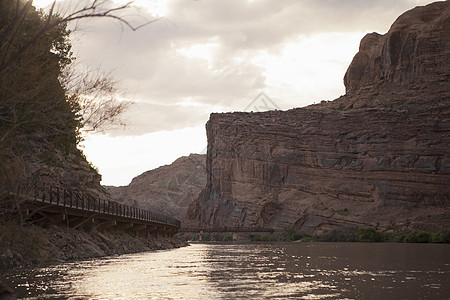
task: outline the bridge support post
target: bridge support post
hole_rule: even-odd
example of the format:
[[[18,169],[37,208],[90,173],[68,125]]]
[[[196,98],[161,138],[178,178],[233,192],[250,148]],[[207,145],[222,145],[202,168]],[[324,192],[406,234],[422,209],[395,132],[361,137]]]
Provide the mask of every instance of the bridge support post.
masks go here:
[[[133,227],[133,223],[131,222],[118,222],[118,224],[116,225],[119,230],[123,230],[123,231]]]
[[[65,220],[66,220],[66,215],[62,213],[52,213],[48,212],[38,211],[37,214],[38,215],[42,217],[41,220],[42,220],[46,223],[55,224],[59,223]],[[26,215],[29,215],[29,211],[28,214]]]
[[[66,219],[66,214],[62,213],[56,213],[52,214],[49,214],[49,218],[51,222],[55,223],[59,223],[65,221]]]
[[[134,224],[133,226],[133,230],[138,232],[139,231],[146,229],[147,225],[143,224]]]
[[[117,222],[115,221],[104,221],[100,223],[99,223],[96,228],[101,231],[102,231],[109,228],[113,227],[117,225]]]
[[[136,237],[139,237],[139,232],[145,229],[146,229],[147,225],[143,224],[134,224],[133,227],[134,232],[135,230]]]
[[[177,231],[173,228],[166,228],[165,234],[166,233],[168,237],[173,237],[176,232]]]
[[[86,217],[88,218],[83,217],[79,217],[74,220],[73,222],[69,222],[70,225],[75,229],[82,227],[82,228],[88,226],[92,224],[94,224],[94,218],[93,216],[91,217]]]
[[[148,225],[146,229],[146,238],[155,237],[157,237],[157,226],[152,226]]]

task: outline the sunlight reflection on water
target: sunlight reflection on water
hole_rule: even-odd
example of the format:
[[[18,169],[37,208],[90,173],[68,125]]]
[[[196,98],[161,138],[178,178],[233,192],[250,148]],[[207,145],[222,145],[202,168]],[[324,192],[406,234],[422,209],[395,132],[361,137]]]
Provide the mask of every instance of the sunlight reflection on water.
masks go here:
[[[95,260],[60,264],[49,268],[37,269],[30,273],[11,276],[12,281],[18,285],[22,296],[34,299],[53,298],[94,299],[208,299],[214,298],[229,299],[243,298],[342,299],[414,298],[431,299],[450,297],[450,262],[448,256],[449,245],[441,245],[322,243],[302,243],[276,244],[198,244],[175,250],[126,255]]]

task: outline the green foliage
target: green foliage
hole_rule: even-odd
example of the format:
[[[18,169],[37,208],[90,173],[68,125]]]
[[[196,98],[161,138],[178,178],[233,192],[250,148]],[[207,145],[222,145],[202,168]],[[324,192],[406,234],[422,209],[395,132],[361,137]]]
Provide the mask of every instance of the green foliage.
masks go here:
[[[222,241],[225,241],[223,242],[228,241],[233,241],[233,239],[232,235],[225,235],[224,237],[223,235]]]
[[[296,232],[293,228],[289,227],[288,227],[284,229],[284,232],[286,236],[286,241],[293,241],[295,237]]]
[[[359,233],[357,228],[339,228],[341,229],[336,229],[319,236],[316,236],[315,239],[316,241],[327,242],[355,242],[359,241]]]
[[[365,242],[380,242],[384,241],[384,237],[382,233],[378,231],[373,228],[359,228],[358,231],[359,236],[358,237],[358,241]]]
[[[308,240],[308,241],[312,239],[311,235],[308,234],[295,231],[292,227],[287,227],[281,233],[277,233],[269,235],[262,235],[252,234],[250,238],[252,240],[250,241],[267,242],[276,242],[285,241],[287,242],[301,240]]]
[[[301,240],[306,237],[310,237],[310,235],[305,233],[299,232],[290,227],[286,227],[288,228],[285,228],[282,235],[279,239],[285,241],[294,241]]]
[[[135,248],[136,249],[139,251],[143,251],[145,247],[145,246],[139,239],[135,238],[133,238],[132,241]]]
[[[250,240],[256,242],[285,242],[301,240],[303,242],[373,242],[414,243],[450,243],[450,229],[444,230],[437,232],[424,232],[416,230],[409,232],[381,232],[371,227],[365,228],[356,228],[356,227],[336,229],[321,235],[312,236],[306,233],[297,232],[292,228],[288,227],[281,232],[266,235],[250,234]],[[232,241],[232,236],[218,233],[207,233],[202,235],[202,241]],[[198,240],[199,236],[189,237],[193,240]]]
[[[397,243],[401,243],[405,241],[404,240],[408,233],[406,232],[398,232],[396,233],[384,233],[385,237],[384,240],[387,242]]]
[[[311,242],[315,241],[313,236],[309,235],[305,235],[301,240],[303,242]]]
[[[404,237],[404,242],[411,243],[426,243],[431,241],[431,233],[427,232],[420,231],[418,230],[414,230],[407,234],[405,238]]]
[[[450,243],[450,229],[444,230],[437,232],[425,232],[417,230],[409,232],[390,232],[392,233],[380,232],[373,228],[346,228],[342,229],[337,229],[319,236],[314,236],[313,241],[340,242],[388,242],[403,243],[401,242],[410,243],[425,243],[429,242],[438,243]]]
[[[64,68],[73,61],[71,46],[68,38],[70,33],[66,28],[66,24],[62,23],[45,31],[39,38],[35,38],[37,34],[47,26],[47,17],[41,11],[37,11],[33,6],[28,6],[21,2],[13,0],[2,0],[0,12],[0,112],[2,119],[0,130],[3,144],[7,138],[16,141],[21,137],[28,140],[32,137],[38,137],[45,140],[64,153],[69,153],[76,145],[79,140],[79,130],[81,118],[79,112],[79,106],[66,96],[66,92],[60,81]]]
[[[450,243],[450,229],[446,229],[448,230],[444,230],[437,232],[431,234],[431,242],[436,243]]]

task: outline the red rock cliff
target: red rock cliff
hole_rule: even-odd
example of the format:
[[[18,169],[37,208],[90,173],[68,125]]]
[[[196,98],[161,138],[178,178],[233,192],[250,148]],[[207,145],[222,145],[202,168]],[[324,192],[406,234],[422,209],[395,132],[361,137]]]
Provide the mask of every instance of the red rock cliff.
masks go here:
[[[361,41],[359,51],[355,56],[346,73],[344,79],[347,94],[354,95],[358,93],[365,93],[389,85],[401,86],[410,88],[411,86],[424,87],[430,84],[436,85],[449,83],[450,77],[449,71],[450,67],[449,53],[450,49],[450,12],[448,2],[438,2],[431,5],[416,8],[401,15],[394,23],[387,34],[383,35],[376,33],[367,34]]]
[[[418,7],[400,16],[386,35],[370,34],[362,40],[360,50],[353,60],[345,76],[346,95],[332,102],[286,111],[273,111],[261,113],[240,113],[212,114],[206,126],[208,139],[207,168],[208,173],[207,184],[197,200],[190,205],[185,224],[191,226],[214,227],[261,227],[279,229],[289,227],[308,232],[318,232],[345,226],[374,226],[382,230],[399,230],[415,228],[429,230],[447,227],[450,222],[450,97],[449,2],[440,2],[423,7]]]
[[[205,186],[206,178],[205,155],[196,154],[192,154],[186,157],[181,157],[169,165],[162,166],[156,169],[148,171],[134,178],[128,186],[114,187],[107,187],[108,192],[117,201],[121,203],[146,209],[182,220],[184,219],[189,205],[196,198],[203,187]]]

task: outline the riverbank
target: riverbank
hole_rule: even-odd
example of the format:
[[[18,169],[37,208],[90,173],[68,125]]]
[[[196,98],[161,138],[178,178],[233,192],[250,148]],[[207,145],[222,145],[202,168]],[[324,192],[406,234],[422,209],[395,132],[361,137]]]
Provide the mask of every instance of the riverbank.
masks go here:
[[[138,237],[131,235],[126,232],[117,230],[112,230],[101,232],[96,230],[88,231],[78,230],[61,226],[50,226],[46,228],[34,225],[26,225],[22,226],[16,223],[7,223],[0,226],[0,273],[23,267],[40,267],[52,264],[66,261],[87,259],[106,256],[167,249],[178,248],[188,244],[180,239],[167,237],[161,238],[149,237],[151,238]]]
[[[416,230],[399,232],[382,232],[370,227],[349,227],[345,228],[340,228],[320,234],[310,234],[302,232],[298,232],[292,228],[286,228],[282,231],[261,234],[255,233],[248,233],[244,238],[235,233],[209,232],[200,234],[188,233],[181,233],[180,237],[186,240],[196,241],[227,242],[231,241],[264,242],[291,242],[295,241],[310,242],[378,242],[401,243],[450,243],[450,229],[446,229],[433,232],[428,232]]]

